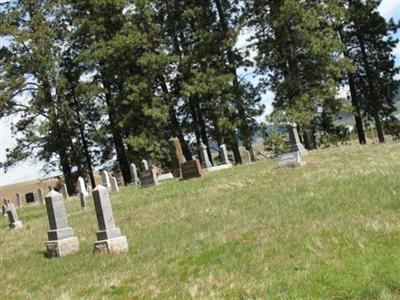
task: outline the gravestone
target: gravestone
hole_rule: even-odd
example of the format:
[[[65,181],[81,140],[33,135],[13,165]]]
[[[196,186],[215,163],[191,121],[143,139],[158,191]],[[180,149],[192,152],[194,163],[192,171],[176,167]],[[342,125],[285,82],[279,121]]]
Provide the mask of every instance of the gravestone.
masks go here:
[[[83,178],[82,177],[78,177],[78,185],[79,193],[84,195],[84,197],[88,196],[88,191],[87,193],[85,182]]]
[[[95,252],[99,252],[114,253],[124,252],[128,251],[128,245],[126,237],[121,235],[120,229],[116,226],[113,215],[111,203],[108,192],[107,188],[103,187],[102,185],[98,185],[92,192],[95,207],[99,230],[96,234],[97,238],[97,242],[94,243],[94,248]]]
[[[145,170],[149,170],[149,165],[147,161],[148,160],[143,159],[142,162],[142,169]]]
[[[252,162],[251,159],[251,155],[249,150],[245,149],[240,153],[241,155],[242,163],[245,164],[251,163]]]
[[[82,210],[86,209],[87,204],[86,202],[86,198],[84,194],[83,193],[79,193],[79,197],[80,201],[81,209],[84,209]]]
[[[6,209],[9,220],[9,228],[12,229],[17,229],[22,228],[23,224],[22,223],[19,219],[14,205],[11,201],[8,201],[7,204]]]
[[[114,192],[119,192],[119,188],[117,180],[115,177],[111,177],[111,190]]]
[[[219,155],[221,163],[222,164],[230,165],[231,163],[229,159],[227,149],[225,144],[221,144],[219,148]]]
[[[278,166],[281,168],[287,168],[301,166],[305,164],[306,163],[301,160],[301,155],[299,151],[295,152],[293,152],[285,154],[278,156]]]
[[[289,138],[290,149],[288,150],[291,152],[296,152],[296,151],[300,152],[300,156],[304,156],[308,154],[308,152],[300,141],[299,135],[297,129],[297,125],[294,123],[290,123],[292,124],[288,124],[287,127]]]
[[[79,243],[78,238],[74,236],[74,230],[69,226],[63,198],[62,194],[61,194],[53,190],[46,195],[45,199],[50,229],[47,233],[48,237],[48,241],[46,244],[46,256],[50,258],[63,256],[79,251]]]
[[[145,170],[140,173],[140,179],[142,187],[144,188],[152,186],[158,185],[157,175],[155,170],[153,169],[149,169],[151,170]]]
[[[20,193],[17,193],[16,196],[16,208],[21,208],[22,206],[22,197]]]
[[[137,171],[136,165],[133,162],[130,166],[130,170],[132,179],[132,183],[134,183],[136,185],[140,184],[140,182]]]
[[[203,142],[204,141],[200,140],[200,152],[201,166],[204,168],[208,168],[212,167],[212,165],[210,161],[208,156],[207,147]]]
[[[186,159],[183,153],[181,145],[179,139],[175,137],[174,137],[169,140],[170,150],[170,154],[172,162],[172,172],[173,176],[178,178],[181,177],[181,173],[180,166],[181,164],[186,162]]]
[[[166,173],[164,174],[159,174],[157,177],[158,182],[174,179],[175,178],[172,173]]]
[[[5,217],[7,216],[7,206],[8,205],[4,204],[2,206],[2,216]]]
[[[101,173],[102,181],[102,185],[108,189],[111,189],[111,185],[108,172],[104,170]]]
[[[45,203],[44,201],[44,197],[42,189],[38,189],[37,193],[38,197],[38,200],[40,204],[44,204]]]
[[[66,184],[62,184],[61,187],[61,192],[65,201],[66,200],[69,198],[68,190]]]
[[[194,160],[188,161],[182,164],[181,165],[182,177],[184,180],[194,178],[200,177],[204,174],[203,173],[200,163],[198,159]]]

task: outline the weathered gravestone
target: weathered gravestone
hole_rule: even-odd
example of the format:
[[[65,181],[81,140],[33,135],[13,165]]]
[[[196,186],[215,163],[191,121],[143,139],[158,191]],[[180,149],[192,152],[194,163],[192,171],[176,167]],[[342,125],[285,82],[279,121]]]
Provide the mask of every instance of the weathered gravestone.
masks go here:
[[[80,204],[82,209],[84,209],[82,210],[86,209],[87,205],[86,201],[86,197],[83,193],[79,193]]]
[[[299,135],[297,129],[297,125],[294,123],[290,123],[292,124],[288,124],[287,127],[289,138],[290,147],[289,151],[292,152],[296,152],[296,151],[300,152],[300,156],[304,156],[308,154],[308,152],[304,147],[300,141]]]
[[[151,170],[145,170],[140,173],[140,179],[142,187],[144,188],[152,186],[158,185],[157,175],[155,170],[153,169],[149,169]]]
[[[251,155],[249,150],[245,149],[240,153],[241,155],[242,163],[245,164],[251,163],[252,162],[251,159]]]
[[[142,162],[142,169],[145,170],[149,170],[149,165],[147,160],[143,159]]]
[[[79,243],[78,238],[74,236],[74,230],[69,226],[68,222],[62,194],[61,194],[53,190],[46,195],[45,199],[50,229],[47,233],[48,235],[48,241],[46,244],[46,256],[50,258],[63,256],[79,251]]]
[[[186,162],[186,159],[183,153],[181,145],[179,139],[175,137],[174,137],[169,140],[170,150],[170,154],[172,162],[172,172],[173,176],[178,178],[181,177],[181,173],[180,166],[181,164]]]
[[[7,216],[7,205],[6,204],[2,204],[2,208],[1,206],[2,210],[2,216],[5,217]]]
[[[87,195],[88,197],[88,191],[87,193],[85,182],[83,178],[82,177],[78,177],[78,187],[80,194],[83,194],[85,198]]]
[[[68,190],[66,184],[62,183],[61,186],[61,192],[65,201],[66,200],[69,198]]]
[[[230,165],[231,163],[229,159],[227,149],[225,144],[221,144],[219,148],[219,155],[221,163],[222,164],[226,165]]]
[[[301,160],[301,155],[299,151],[295,152],[293,152],[281,155],[278,158],[278,166],[281,168],[285,168],[301,166],[305,164],[306,163]]]
[[[117,180],[115,177],[111,177],[111,191],[115,192],[119,192],[119,188]]]
[[[98,185],[92,192],[96,213],[97,221],[98,221],[99,231],[96,233],[97,237],[97,242],[94,243],[94,248],[95,252],[100,252],[115,253],[124,252],[128,251],[128,245],[126,237],[121,235],[120,229],[116,226],[113,215],[112,208],[107,188],[100,185]]]
[[[38,197],[38,200],[40,204],[44,204],[45,203],[44,201],[44,197],[42,189],[38,189],[37,193]]]
[[[19,220],[14,204],[10,201],[8,199],[6,209],[9,220],[9,228],[12,229],[18,229],[22,227],[23,225],[21,221]]]
[[[174,175],[171,173],[166,173],[164,174],[159,174],[157,177],[158,182],[174,179]]]
[[[210,162],[207,150],[207,146],[204,144],[202,140],[200,140],[200,152],[201,166],[204,168],[211,168],[212,166],[211,162]]]
[[[132,179],[132,183],[136,184],[134,185],[139,185],[140,183],[139,176],[138,178],[137,168],[135,164],[133,162],[130,166],[130,170]]]
[[[193,160],[189,161],[188,161],[182,164],[181,165],[182,177],[184,180],[194,178],[200,177],[204,174],[203,173],[200,163],[198,159]]]
[[[104,170],[101,173],[102,181],[102,185],[108,189],[111,189],[111,185],[108,172]]]
[[[22,206],[22,197],[20,193],[17,193],[16,196],[16,208],[21,208]]]

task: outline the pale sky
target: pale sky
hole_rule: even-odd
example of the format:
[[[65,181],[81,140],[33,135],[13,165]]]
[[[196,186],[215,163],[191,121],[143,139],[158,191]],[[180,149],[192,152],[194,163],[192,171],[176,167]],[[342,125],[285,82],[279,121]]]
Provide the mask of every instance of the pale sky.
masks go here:
[[[31,180],[43,178],[49,176],[41,172],[43,164],[40,162],[29,160],[18,164],[14,167],[9,169],[5,175],[4,170],[0,168],[0,186]],[[15,138],[11,135],[11,131],[10,129],[13,118],[8,117],[0,120],[0,162],[5,160],[6,153],[5,149],[12,147],[15,143]],[[386,18],[394,18],[397,22],[400,18],[400,0],[383,0],[379,9],[382,15]],[[266,110],[264,115],[272,111],[271,103],[274,95],[270,92],[267,92],[263,97],[263,101],[266,105]],[[400,64],[400,46],[397,46],[396,52],[398,64]],[[238,42],[239,47],[245,43],[246,33]],[[4,40],[0,40],[0,47],[4,44]],[[0,3],[5,1],[4,0],[0,0]]]

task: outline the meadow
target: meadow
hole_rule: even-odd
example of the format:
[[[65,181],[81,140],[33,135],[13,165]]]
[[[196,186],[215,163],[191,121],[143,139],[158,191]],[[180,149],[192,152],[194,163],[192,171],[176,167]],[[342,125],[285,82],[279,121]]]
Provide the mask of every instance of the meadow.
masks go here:
[[[92,200],[88,197],[88,208],[82,212],[78,198],[66,202],[69,221],[80,241],[81,250],[77,254],[55,259],[46,259],[43,254],[47,237],[48,223],[45,206],[28,207],[17,211],[25,227],[16,231],[9,231],[7,218],[0,218],[0,299],[189,299],[400,299],[400,143],[390,145],[344,146],[314,151],[304,158],[308,165],[294,169],[277,169],[275,160],[265,160],[210,174],[202,178],[185,181],[172,180],[148,189],[131,186],[111,195],[115,220],[122,232],[129,240],[129,253],[116,255],[93,254],[93,244],[96,240],[97,223]]]

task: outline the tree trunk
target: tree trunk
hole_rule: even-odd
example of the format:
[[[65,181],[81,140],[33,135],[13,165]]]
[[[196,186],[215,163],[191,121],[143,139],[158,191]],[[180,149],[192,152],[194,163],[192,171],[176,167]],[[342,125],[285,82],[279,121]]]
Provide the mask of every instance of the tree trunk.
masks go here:
[[[354,78],[353,74],[349,73],[348,74],[348,80],[350,89],[351,99],[352,105],[354,109],[354,115],[357,132],[360,145],[361,144],[366,144],[366,139],[362,121],[361,113],[360,110],[356,93],[356,90],[354,82]]]
[[[312,131],[308,130],[304,133],[304,137],[305,147],[307,150],[313,150],[317,148],[316,145],[316,140],[314,135]]]
[[[115,116],[115,108],[112,102],[112,97],[110,93],[110,86],[103,81],[104,86],[106,90],[105,95],[108,113],[112,136],[113,136],[113,141],[116,151],[120,169],[121,170],[125,186],[127,185],[132,181],[129,165],[124,146],[123,141],[122,135],[114,120]]]
[[[206,126],[201,109],[199,104],[197,100],[196,106],[196,110],[197,112],[200,129],[202,139],[203,143],[207,146],[207,152],[211,163],[214,167],[213,157],[212,159],[211,150],[209,144],[208,137],[206,129]]]
[[[360,34],[358,27],[357,30],[357,36],[360,46],[361,54],[366,74],[368,85],[368,91],[369,89],[368,97],[373,109],[373,115],[375,122],[377,130],[379,141],[380,143],[384,143],[385,140],[381,123],[379,116],[379,113],[377,105],[375,103],[377,96],[374,87],[372,79],[372,72],[371,72],[367,54],[366,52],[365,43],[362,34]]]
[[[246,111],[245,111],[241,93],[240,90],[240,86],[237,74],[236,65],[236,59],[231,47],[230,46],[226,48],[227,53],[227,57],[230,69],[233,76],[233,80],[234,92],[236,96],[236,108],[238,112],[238,116],[241,121],[241,125],[239,126],[239,130],[244,139],[252,139],[251,132],[247,123],[246,116]],[[217,9],[220,22],[221,30],[227,38],[229,34],[229,26],[225,16],[224,9],[220,0],[215,0],[215,4]],[[251,142],[245,145],[246,149],[250,152],[252,161],[255,161],[255,157],[253,147]],[[238,156],[238,161],[241,163],[240,153],[237,144],[236,149]],[[235,158],[236,161],[236,155]]]

